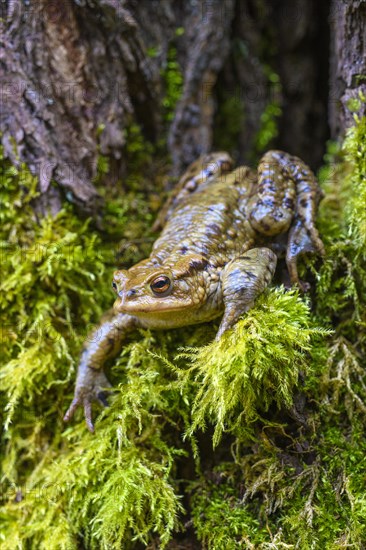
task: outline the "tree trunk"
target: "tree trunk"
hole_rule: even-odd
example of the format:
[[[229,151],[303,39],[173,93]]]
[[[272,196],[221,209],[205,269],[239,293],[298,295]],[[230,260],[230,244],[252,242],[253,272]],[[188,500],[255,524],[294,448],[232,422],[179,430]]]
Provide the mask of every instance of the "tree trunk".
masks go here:
[[[109,156],[113,168],[112,181],[129,171],[125,161],[126,130],[135,121],[141,126],[145,138],[154,143],[165,136],[173,164],[172,171],[176,176],[200,154],[215,148],[226,148],[240,162],[253,162],[268,147],[279,147],[302,157],[314,168],[320,166],[328,133],[327,119],[329,38],[328,19],[330,10],[328,0],[320,4],[313,0],[216,0],[192,2],[175,1],[97,0],[54,2],[47,0],[32,1],[8,0],[2,3],[2,19],[4,23],[0,70],[3,83],[2,90],[0,128],[5,153],[14,163],[25,162],[39,178],[41,209],[57,211],[61,205],[62,194],[88,212],[95,212],[101,200],[92,182],[96,174],[98,154]],[[333,137],[338,137],[353,119],[347,108],[365,87],[363,76],[365,72],[365,0],[333,0],[331,16],[331,76],[329,117]],[[165,101],[168,93],[166,81],[172,47],[182,76],[182,83],[174,94],[181,94],[167,121]],[[50,185],[53,179],[59,186]]]
[[[96,172],[97,152],[119,159],[125,142],[124,130],[133,114],[140,114],[142,104],[149,114],[144,123],[151,136],[158,131],[159,80],[157,67],[147,55],[142,42],[140,29],[131,13],[118,2],[107,1],[78,3],[69,0],[61,3],[42,0],[25,4],[19,0],[5,2],[7,21],[4,48],[2,52],[2,74],[4,81],[1,125],[2,139],[6,154],[17,164],[16,153],[39,177],[41,193],[47,193],[53,177],[71,198],[88,210],[96,206],[98,196],[91,182]],[[13,150],[15,141],[17,152]]]
[[[1,55],[1,75],[4,82],[2,98],[1,121],[2,142],[6,153],[16,165],[20,157],[39,177],[41,193],[51,195],[50,182],[53,177],[70,198],[89,212],[98,204],[98,196],[91,182],[96,173],[96,162],[99,152],[115,160],[118,173],[123,166],[123,150],[125,143],[125,130],[133,119],[140,123],[147,138],[155,142],[162,135],[163,101],[165,93],[162,68],[166,67],[168,47],[173,41],[179,42],[180,61],[184,77],[182,98],[177,107],[169,135],[169,142],[176,173],[211,146],[213,107],[206,102],[202,94],[202,82],[208,82],[213,86],[228,49],[232,0],[226,3],[227,13],[222,17],[218,0],[208,3],[140,2],[121,2],[110,0],[75,2],[70,0],[61,3],[44,0],[25,4],[19,0],[10,0],[3,5],[5,25],[5,43]],[[176,29],[183,26],[188,31],[176,41]]]
[[[359,115],[365,115],[366,82],[366,0],[332,0],[330,20],[331,30],[330,86],[329,103],[329,118],[332,137],[336,139],[344,134],[345,129],[353,124],[353,112],[357,111]]]
[[[237,135],[236,147],[238,160],[248,162],[264,150],[257,137],[264,128],[266,111],[270,117],[271,109],[277,109],[279,114],[273,120],[278,129],[264,147],[278,147],[301,157],[315,169],[321,164],[328,132],[326,111],[327,107],[329,48],[329,34],[328,25],[329,1],[318,2],[314,0],[269,0],[265,2],[258,0],[237,0],[232,33],[230,55],[219,78],[221,102],[232,100],[242,105],[243,121]]]

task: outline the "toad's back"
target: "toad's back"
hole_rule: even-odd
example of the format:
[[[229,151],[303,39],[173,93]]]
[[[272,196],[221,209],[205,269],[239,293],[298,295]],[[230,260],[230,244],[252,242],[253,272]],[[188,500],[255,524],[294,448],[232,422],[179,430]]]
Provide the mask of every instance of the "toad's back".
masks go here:
[[[255,233],[246,217],[246,199],[245,189],[219,178],[216,182],[203,186],[176,207],[167,221],[159,238],[154,245],[151,256],[157,258],[161,264],[171,255],[183,255],[187,253],[196,253],[205,257],[214,265],[222,265],[250,246],[254,243]]]

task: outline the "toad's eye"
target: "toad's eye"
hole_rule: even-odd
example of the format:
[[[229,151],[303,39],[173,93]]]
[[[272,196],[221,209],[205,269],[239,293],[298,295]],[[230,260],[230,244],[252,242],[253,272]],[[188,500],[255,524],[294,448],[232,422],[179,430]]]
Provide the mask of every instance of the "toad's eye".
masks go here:
[[[118,288],[116,283],[114,280],[112,283],[112,287],[115,292],[117,292]]]
[[[171,286],[171,282],[169,278],[169,277],[162,275],[154,279],[151,284],[150,287],[154,293],[160,295],[165,294],[170,290]]]

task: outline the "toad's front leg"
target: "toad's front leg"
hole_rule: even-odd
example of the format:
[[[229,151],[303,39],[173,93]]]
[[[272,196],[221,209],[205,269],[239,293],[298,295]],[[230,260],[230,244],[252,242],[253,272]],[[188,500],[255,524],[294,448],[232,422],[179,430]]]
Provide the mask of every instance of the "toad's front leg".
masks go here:
[[[120,351],[123,341],[130,332],[139,326],[139,322],[135,317],[110,310],[102,319],[100,324],[87,338],[82,352],[78,368],[74,398],[64,417],[64,421],[69,421],[79,406],[83,407],[87,426],[90,431],[94,432],[94,426],[92,420],[92,402],[97,401],[106,406],[106,399],[104,394],[104,390],[111,386],[103,371],[103,367],[107,359],[114,357]]]
[[[273,251],[267,248],[256,248],[247,251],[241,256],[229,262],[225,267],[222,273],[222,290],[225,309],[223,318],[216,336],[216,340],[220,339],[223,333],[232,327],[245,312],[252,307],[256,298],[269,284],[272,279],[276,268],[277,258]]]

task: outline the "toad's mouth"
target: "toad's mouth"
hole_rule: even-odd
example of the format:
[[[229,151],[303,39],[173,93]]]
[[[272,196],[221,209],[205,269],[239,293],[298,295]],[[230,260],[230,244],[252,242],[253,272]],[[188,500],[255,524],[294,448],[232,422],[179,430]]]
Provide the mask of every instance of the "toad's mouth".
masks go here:
[[[152,299],[145,302],[129,300],[125,300],[122,298],[117,298],[113,306],[116,311],[120,313],[135,314],[135,315],[142,314],[160,314],[183,311],[189,308],[194,309],[200,306],[200,304],[194,304],[190,297],[177,303],[167,297],[165,298],[161,298],[157,300]]]

